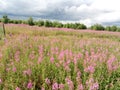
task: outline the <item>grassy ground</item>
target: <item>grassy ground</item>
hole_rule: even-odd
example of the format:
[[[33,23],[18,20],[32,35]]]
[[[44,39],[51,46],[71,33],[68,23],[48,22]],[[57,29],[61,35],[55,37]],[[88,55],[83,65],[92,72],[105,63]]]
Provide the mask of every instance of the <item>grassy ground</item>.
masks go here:
[[[6,38],[1,40],[0,41],[0,67],[1,65],[0,72],[0,90],[42,90],[97,90],[119,90],[120,88],[120,37],[120,33],[106,32],[102,31],[102,32],[93,31],[89,30],[83,31],[84,30],[79,31],[77,30],[50,28],[39,27],[33,26],[33,27],[25,25],[15,25],[10,24],[6,25]]]

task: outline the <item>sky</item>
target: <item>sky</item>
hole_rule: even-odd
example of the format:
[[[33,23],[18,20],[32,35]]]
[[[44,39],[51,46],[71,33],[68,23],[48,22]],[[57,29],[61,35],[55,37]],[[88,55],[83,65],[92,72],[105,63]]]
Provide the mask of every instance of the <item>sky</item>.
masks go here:
[[[64,22],[79,22],[84,24],[88,26],[98,23],[104,25],[120,25],[120,0],[0,0],[0,16],[4,15],[5,14],[13,16],[17,16],[18,18],[25,17],[31,17],[29,16],[40,18],[38,19],[43,19],[56,20]]]

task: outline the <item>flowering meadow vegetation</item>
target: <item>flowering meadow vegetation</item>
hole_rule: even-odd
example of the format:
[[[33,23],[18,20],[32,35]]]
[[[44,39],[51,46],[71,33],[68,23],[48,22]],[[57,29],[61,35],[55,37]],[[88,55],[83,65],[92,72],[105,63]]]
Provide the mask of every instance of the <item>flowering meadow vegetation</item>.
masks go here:
[[[95,31],[85,30],[87,31],[79,30],[80,31],[61,28],[62,29],[49,28],[33,26],[9,24],[5,26],[6,30],[6,36],[5,38],[0,40],[0,90],[120,90],[120,32],[115,32],[99,31]]]

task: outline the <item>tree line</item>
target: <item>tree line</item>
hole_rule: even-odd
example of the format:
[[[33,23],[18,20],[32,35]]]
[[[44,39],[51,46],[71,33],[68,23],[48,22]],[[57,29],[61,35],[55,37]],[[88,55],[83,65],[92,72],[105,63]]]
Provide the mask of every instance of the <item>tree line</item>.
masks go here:
[[[60,22],[56,21],[42,20],[34,21],[32,17],[29,17],[28,20],[15,20],[9,19],[7,15],[4,15],[0,20],[0,22],[2,22],[6,24],[8,23],[19,24],[27,24],[31,26],[35,26],[34,25],[41,27],[39,26],[51,27],[64,28],[79,29],[88,29],[86,25],[79,23],[68,23],[64,24]],[[95,24],[91,26],[88,28],[94,30],[109,31],[116,31],[120,32],[120,27],[114,25],[112,26],[106,26],[106,27],[100,24]]]

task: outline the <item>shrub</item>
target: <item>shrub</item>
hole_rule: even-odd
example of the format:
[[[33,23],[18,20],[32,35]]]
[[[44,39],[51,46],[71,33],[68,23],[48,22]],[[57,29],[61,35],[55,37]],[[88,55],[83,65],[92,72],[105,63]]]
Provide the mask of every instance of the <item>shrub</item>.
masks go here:
[[[87,29],[87,27],[83,24],[78,24],[77,29]]]
[[[53,27],[58,27],[59,28],[63,27],[63,24],[57,21],[52,22],[53,26],[52,24]]]
[[[6,24],[8,23],[10,19],[9,19],[7,15],[4,15],[2,19],[2,22]]]
[[[14,24],[18,24],[19,22],[16,20],[13,21]]]
[[[38,27],[39,26],[44,26],[44,21],[40,20],[37,22]]]
[[[105,29],[105,30],[110,31],[111,31],[111,27],[109,26],[108,25]]]
[[[111,31],[116,31],[117,30],[117,26],[113,25],[111,28]]]
[[[27,21],[23,20],[22,23],[24,24],[28,24]]]
[[[22,20],[18,20],[18,24],[22,24]]]
[[[71,28],[71,24],[69,23],[68,22],[65,26],[65,28]]]
[[[33,18],[31,17],[30,16],[27,22],[29,26],[30,24],[31,26],[34,25]]]
[[[107,26],[105,29],[105,30],[110,31],[119,31],[119,27],[118,27],[114,25],[112,26]]]
[[[77,23],[73,24],[75,23],[66,23],[68,24],[64,24],[63,27],[66,28],[79,29],[87,29],[87,26],[83,24]]]
[[[105,30],[104,26],[103,26],[100,24],[95,24],[91,26],[91,29],[94,30]]]
[[[9,20],[9,23],[13,23],[15,21],[13,20]]]
[[[118,27],[116,31],[119,32],[120,32],[120,27]]]
[[[47,27],[52,27],[53,26],[51,21],[46,20],[44,23],[44,26]]]

